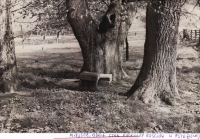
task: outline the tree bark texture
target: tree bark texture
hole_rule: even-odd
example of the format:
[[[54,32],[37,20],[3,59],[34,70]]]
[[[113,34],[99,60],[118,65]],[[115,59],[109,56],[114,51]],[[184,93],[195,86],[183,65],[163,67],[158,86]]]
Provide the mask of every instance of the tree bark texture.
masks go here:
[[[174,104],[176,97],[179,97],[178,92],[176,78],[176,66],[177,44],[178,31],[180,16],[181,8],[181,4],[183,4],[183,0],[165,0],[161,1],[157,0],[153,0],[147,5],[146,20],[146,38],[144,51],[144,55],[142,67],[140,73],[131,89],[126,93],[129,98],[132,94],[134,98],[138,98],[144,102],[144,103],[148,103],[154,101],[155,96],[160,98],[160,99],[168,104]]]
[[[0,15],[1,22],[0,31],[0,91],[6,93],[4,92],[9,92],[13,93],[17,88],[17,70],[16,63],[15,50],[15,46],[12,29],[11,7],[11,0],[1,0],[1,10],[2,8]]]
[[[81,71],[86,71],[103,73],[108,74],[113,74],[113,80],[120,79],[127,75],[125,73],[123,70],[123,63],[122,59],[123,53],[123,46],[129,29],[132,21],[134,9],[133,2],[125,5],[122,4],[121,0],[116,1],[112,1],[107,10],[101,19],[100,24],[97,25],[90,13],[90,9],[88,8],[88,4],[86,0],[68,0],[67,7],[69,9],[67,19],[68,17],[68,21],[72,28],[75,36],[79,42],[82,52],[84,62]]]

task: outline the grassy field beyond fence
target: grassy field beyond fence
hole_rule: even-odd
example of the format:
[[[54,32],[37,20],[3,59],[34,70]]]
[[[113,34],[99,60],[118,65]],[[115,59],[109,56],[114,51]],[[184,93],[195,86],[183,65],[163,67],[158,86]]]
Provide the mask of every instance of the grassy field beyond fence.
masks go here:
[[[50,44],[57,43],[57,36],[45,36],[45,40],[44,41],[43,36],[33,36],[26,38],[24,42],[25,47],[27,45],[37,45],[46,44]],[[58,42],[59,43],[67,43],[76,41],[76,37],[75,39],[74,35],[71,34],[67,36],[60,36]],[[18,37],[19,38],[15,38],[15,44],[18,45],[22,45],[22,38]]]

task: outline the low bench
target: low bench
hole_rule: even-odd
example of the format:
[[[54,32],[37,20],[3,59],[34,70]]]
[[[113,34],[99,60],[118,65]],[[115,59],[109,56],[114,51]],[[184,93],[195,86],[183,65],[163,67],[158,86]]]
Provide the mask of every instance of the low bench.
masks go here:
[[[105,78],[103,79],[109,79],[109,83],[113,82],[112,81],[112,74],[102,74],[95,72],[89,72],[85,71],[80,74],[81,85],[81,89],[84,90],[88,90],[93,91],[98,90],[98,83],[99,79]]]

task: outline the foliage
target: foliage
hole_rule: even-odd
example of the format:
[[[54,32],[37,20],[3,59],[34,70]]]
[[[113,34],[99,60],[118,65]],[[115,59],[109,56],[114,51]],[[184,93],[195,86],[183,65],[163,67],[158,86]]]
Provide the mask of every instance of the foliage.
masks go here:
[[[32,0],[26,1],[22,0],[18,0],[20,4],[20,8],[15,8],[13,11],[13,13],[17,13],[21,15],[20,18],[14,20],[17,22],[22,23],[18,21],[21,20],[27,21],[27,17],[30,21],[31,19],[30,23],[34,23],[35,25],[35,29],[33,30],[48,30],[55,29],[59,30],[64,29],[70,30],[70,28],[67,22],[66,16],[67,14],[65,3],[65,1],[63,0],[54,1],[52,0],[51,1],[45,0]]]
[[[12,3],[13,9],[13,15],[19,14],[20,16],[15,19],[14,21],[18,23],[32,23],[36,26],[34,30],[48,30],[55,29],[59,30],[64,29],[71,31],[71,29],[68,23],[67,22],[67,15],[68,9],[66,6],[66,1],[64,0],[16,0]],[[88,5],[90,14],[92,17],[94,22],[98,25],[99,25],[102,17],[106,12],[107,11],[109,6],[113,1],[114,0],[89,0],[87,1]],[[134,5],[139,8],[143,8],[146,6],[146,2],[142,1],[144,2],[136,2],[138,3]]]

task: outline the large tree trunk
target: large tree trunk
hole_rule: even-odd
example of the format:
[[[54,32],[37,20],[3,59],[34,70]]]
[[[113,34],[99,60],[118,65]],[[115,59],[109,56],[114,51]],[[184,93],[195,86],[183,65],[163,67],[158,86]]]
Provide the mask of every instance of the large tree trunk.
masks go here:
[[[16,82],[17,73],[16,62],[15,51],[15,47],[12,29],[11,10],[10,11],[11,5],[11,0],[1,0],[1,7],[2,11],[0,15],[1,20],[0,37],[1,37],[0,40],[0,91],[5,93],[6,92],[11,92],[11,93],[15,91],[17,87]]]
[[[153,101],[155,97],[159,97],[162,100],[169,104],[174,104],[176,96],[178,98],[178,92],[176,78],[176,66],[177,44],[177,40],[179,23],[181,7],[182,0],[163,0],[162,2],[158,0],[154,0],[148,4],[147,8],[146,23],[146,39],[144,51],[144,57],[142,67],[138,77],[137,78],[135,83],[132,87],[126,94],[129,98],[132,94],[136,98],[138,98],[144,102],[144,103],[148,103]]]
[[[113,80],[120,79],[127,76],[123,70],[123,60],[122,62],[123,47],[126,36],[131,23],[129,20],[131,20],[133,16],[130,16],[134,10],[132,2],[126,5],[122,5],[121,0],[119,0],[116,2],[112,1],[108,8],[106,12],[102,17],[100,22],[101,23],[97,25],[90,13],[90,9],[88,8],[88,4],[86,0],[68,0],[67,7],[69,9],[68,14],[68,21],[71,26],[73,30],[74,34],[78,41],[82,50],[82,53],[84,62],[81,71],[87,71],[103,73],[108,74],[113,74]],[[123,13],[123,10],[128,10],[128,13]]]

